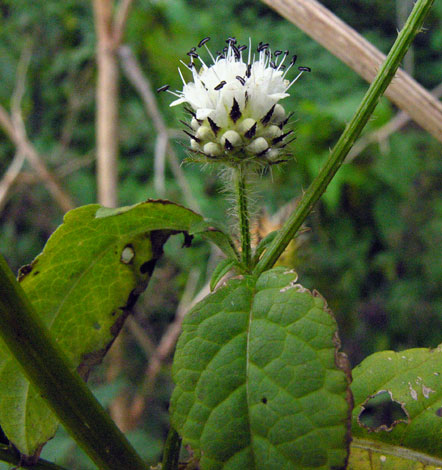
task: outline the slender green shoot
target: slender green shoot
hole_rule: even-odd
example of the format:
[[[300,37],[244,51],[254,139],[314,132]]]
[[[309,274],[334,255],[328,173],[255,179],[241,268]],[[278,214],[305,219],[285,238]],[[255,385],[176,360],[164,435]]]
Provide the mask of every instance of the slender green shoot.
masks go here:
[[[397,69],[415,36],[421,29],[424,19],[430,10],[434,0],[418,0],[415,5],[404,27],[398,36],[378,74],[368,90],[351,121],[347,126],[320,172],[307,190],[295,212],[289,218],[265,252],[253,271],[257,276],[272,267],[288,245],[312,210],[314,205],[325,191],[331,180],[339,169],[348,153],[372,114],[380,98],[394,77]]]

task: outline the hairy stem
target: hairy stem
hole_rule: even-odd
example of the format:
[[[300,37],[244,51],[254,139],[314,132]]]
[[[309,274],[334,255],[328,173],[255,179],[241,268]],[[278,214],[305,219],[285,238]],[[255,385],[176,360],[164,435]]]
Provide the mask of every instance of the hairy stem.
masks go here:
[[[418,0],[403,29],[398,36],[385,61],[363,99],[351,121],[347,126],[320,172],[308,189],[297,209],[289,218],[255,267],[254,273],[259,274],[271,268],[288,245],[311,211],[314,205],[325,191],[330,182],[336,173],[373,112],[380,98],[394,77],[400,63],[416,34],[420,31],[422,24],[432,5],[435,0]]]
[[[27,378],[39,392],[66,429],[101,470],[146,470],[147,467],[98,402],[69,362],[65,355],[53,339],[32,306],[21,286],[16,280],[4,259],[0,254],[0,336],[22,368]]]
[[[240,165],[234,169],[234,187],[236,202],[236,206],[239,225],[239,229],[241,244],[241,258],[242,262],[247,269],[249,269],[251,264],[251,240],[249,222],[249,212],[247,198],[247,176],[245,166]]]

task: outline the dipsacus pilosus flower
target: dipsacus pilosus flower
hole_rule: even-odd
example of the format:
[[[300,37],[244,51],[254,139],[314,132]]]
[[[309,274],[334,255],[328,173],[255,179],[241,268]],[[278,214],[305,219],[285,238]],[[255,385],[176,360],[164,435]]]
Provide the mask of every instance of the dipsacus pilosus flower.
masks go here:
[[[195,47],[188,52],[190,63],[185,65],[192,73],[193,81],[186,82],[180,69],[179,71],[184,85],[182,91],[169,91],[167,86],[161,87],[158,91],[168,91],[178,98],[170,106],[186,103],[191,119],[185,131],[190,138],[190,150],[197,161],[221,162],[231,166],[245,163],[266,164],[274,164],[286,161],[289,155],[286,149],[292,131],[283,129],[290,118],[279,101],[289,96],[288,90],[304,71],[310,71],[309,67],[298,67],[298,75],[291,81],[285,77],[296,62],[296,56],[288,60],[289,51],[276,51],[272,53],[268,44],[260,43],[255,53],[244,45],[238,45],[235,38],[228,38],[226,47],[215,56],[211,53],[206,44],[209,38],[205,38],[197,46],[205,48],[213,63],[207,66]]]

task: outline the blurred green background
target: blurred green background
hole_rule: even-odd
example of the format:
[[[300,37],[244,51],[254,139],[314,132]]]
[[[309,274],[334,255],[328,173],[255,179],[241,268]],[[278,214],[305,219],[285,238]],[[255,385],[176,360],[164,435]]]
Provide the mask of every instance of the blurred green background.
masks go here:
[[[309,229],[283,260],[296,268],[304,285],[316,289],[325,297],[338,320],[343,347],[354,366],[373,351],[437,345],[442,338],[442,254],[441,143],[411,122],[382,142],[369,144],[355,160],[342,168],[306,223]],[[188,50],[206,36],[211,36],[210,48],[214,51],[221,49],[227,36],[236,36],[241,43],[267,41],[273,49],[287,49],[298,55],[298,64],[312,67],[312,74],[305,74],[291,90],[291,96],[284,101],[285,109],[295,112],[292,123],[297,139],[293,145],[294,161],[256,180],[257,212],[260,227],[278,226],[273,214],[299,197],[315,176],[368,87],[360,77],[298,29],[258,1],[231,1],[137,0],[130,13],[125,38],[155,89],[166,83],[174,90],[182,85],[176,69]],[[17,66],[24,49],[32,52],[21,111],[30,140],[78,206],[96,201],[95,162],[95,36],[92,3],[88,0],[43,1],[3,0],[0,4],[0,105],[9,110],[16,83]],[[0,249],[14,270],[31,261],[42,249],[48,237],[62,221],[63,214],[27,165],[0,213]],[[171,240],[146,294],[141,299],[134,315],[155,344],[172,320],[190,275],[194,293],[203,287],[215,265],[210,246],[197,240],[190,249],[181,249],[181,240]],[[120,114],[119,205],[125,205],[161,196],[153,189],[155,130],[136,91],[122,72],[120,83]],[[388,52],[398,32],[398,5],[405,0],[326,0],[322,3],[384,52]],[[169,361],[165,363],[150,394],[143,421],[128,434],[135,445],[153,464],[158,460],[168,425],[167,408],[171,388]],[[430,90],[442,81],[442,2],[435,2],[424,32],[417,37],[407,67],[424,87]],[[91,379],[91,385],[105,405],[142,389],[146,355],[131,334],[125,333],[124,347],[125,367],[116,380],[107,380],[107,366],[101,366]],[[184,174],[203,215],[225,222],[227,205],[218,173],[192,165],[183,165]],[[75,469],[93,468],[62,430],[44,449],[42,456]],[[172,97],[164,93],[157,95],[161,112],[171,131],[182,129],[183,109],[169,108]],[[375,131],[393,118],[398,111],[388,100],[382,99],[365,132]],[[0,127],[0,175],[8,168],[16,149]],[[167,167],[165,198],[185,204],[179,185]],[[186,156],[183,137],[176,137],[173,144],[181,162]]]

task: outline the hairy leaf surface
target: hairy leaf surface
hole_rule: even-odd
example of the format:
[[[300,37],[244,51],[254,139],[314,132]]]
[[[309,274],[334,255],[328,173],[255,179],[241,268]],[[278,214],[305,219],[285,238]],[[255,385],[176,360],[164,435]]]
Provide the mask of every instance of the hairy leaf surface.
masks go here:
[[[365,442],[367,446],[378,446],[382,453],[382,443],[386,444],[389,451],[395,446],[413,455],[424,464],[431,464],[431,458],[436,459],[442,466],[442,345],[435,349],[412,349],[400,352],[386,351],[373,354],[364,360],[353,372],[354,381],[351,387],[354,395],[355,407],[353,413],[352,431],[354,436]],[[371,423],[366,419],[367,408],[374,417],[376,415],[376,406],[370,407],[370,401],[383,393],[402,415],[392,417],[393,407],[387,408]]]
[[[131,207],[119,209],[105,209],[97,205],[84,206],[67,213],[62,224],[50,238],[41,254],[29,265],[22,268],[19,277],[22,286],[37,311],[57,342],[67,355],[75,369],[86,379],[91,366],[100,361],[120,329],[124,320],[139,295],[146,287],[156,261],[162,253],[162,245],[172,233],[185,232],[185,241],[189,242],[190,234],[198,232],[223,243],[225,248],[229,246],[227,238],[204,222],[201,216],[180,206],[164,201],[149,201]],[[36,391],[28,382],[22,373],[19,365],[10,354],[4,343],[0,343],[0,424],[7,436],[22,453],[30,456],[56,432],[57,420]]]
[[[276,268],[263,274],[257,279],[251,276],[231,280],[194,307],[186,317],[174,360],[173,374],[176,385],[172,398],[171,409],[173,425],[199,457],[202,470],[283,470],[344,468],[349,441],[348,432],[351,401],[348,386],[349,381],[345,357],[337,352],[338,344],[336,323],[323,298],[296,283],[297,275],[285,268]]]

